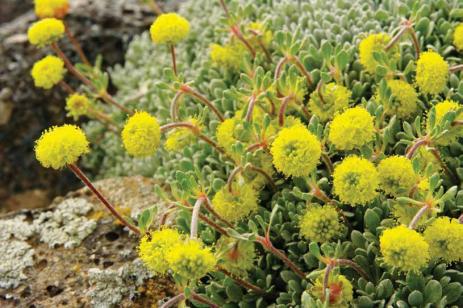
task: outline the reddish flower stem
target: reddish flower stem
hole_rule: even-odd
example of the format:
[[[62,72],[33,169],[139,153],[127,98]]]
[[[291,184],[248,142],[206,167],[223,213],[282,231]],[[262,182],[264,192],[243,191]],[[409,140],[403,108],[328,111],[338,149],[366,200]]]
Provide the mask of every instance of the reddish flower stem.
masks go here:
[[[322,90],[323,82],[324,81],[320,80],[317,85],[316,90],[321,102],[322,102],[322,104],[326,105],[326,102],[322,93]]]
[[[279,123],[280,127],[282,127],[284,126],[285,116],[286,110],[289,103],[290,103],[293,98],[292,96],[287,96],[283,98],[282,101],[279,112]]]
[[[219,2],[224,11],[226,16],[228,17],[226,18],[230,18],[230,14],[227,6],[224,1],[225,0],[219,0]]]
[[[175,47],[174,45],[170,45],[170,51],[172,60],[172,64],[173,70],[175,75],[177,76],[177,69],[176,58]]]
[[[184,293],[181,293],[173,297],[163,304],[160,308],[169,308],[173,306],[181,301],[185,299],[185,297]]]
[[[129,223],[115,208],[102,194],[91,182],[77,165],[73,164],[69,164],[68,166],[71,171],[90,189],[100,201],[111,213],[114,216],[124,225],[137,234],[140,235],[140,230],[135,226]]]
[[[222,123],[225,119],[223,115],[207,98],[191,88],[187,85],[182,85],[180,89],[180,91],[182,91],[187,94],[199,100],[200,101],[209,108],[210,108],[212,112],[216,114],[216,115]]]
[[[248,122],[252,121],[254,108],[256,103],[256,98],[255,94],[252,94],[249,100],[247,111],[245,116],[245,120]]]
[[[205,195],[204,195],[206,203],[204,204],[207,210],[218,220],[223,223],[228,227],[233,229],[233,225],[224,219],[214,210],[211,202],[209,198]]]
[[[234,275],[230,272],[223,268],[219,266],[219,271],[220,271],[232,279],[240,285],[245,289],[248,290],[248,289],[253,291],[254,293],[259,294],[264,294],[265,292],[264,290],[259,287],[240,278]]]
[[[59,84],[62,88],[63,90],[69,94],[71,94],[75,93],[74,89],[66,82],[63,80],[62,79],[59,83]]]
[[[361,276],[365,279],[368,280],[370,280],[367,273],[356,263],[354,261],[347,259],[335,259],[336,265],[344,266],[348,266],[352,268]]]
[[[201,208],[202,205],[205,201],[204,197],[200,196],[195,203],[193,207],[190,228],[190,238],[194,239],[197,238],[198,232],[198,219]]]
[[[334,172],[334,168],[332,162],[330,158],[327,153],[322,152],[321,157],[322,160],[327,168],[328,173],[331,174]]]
[[[415,229],[418,222],[423,215],[430,209],[430,205],[429,204],[425,204],[424,206],[420,208],[420,209],[415,215],[409,224],[408,228],[413,230],[414,229]]]
[[[67,24],[65,22],[65,32],[69,40],[73,46],[80,58],[83,63],[89,66],[91,66],[91,64],[90,62],[83,51],[83,50],[80,44],[74,36],[70,30]]]
[[[247,168],[258,173],[259,173],[264,176],[271,187],[273,191],[276,191],[276,187],[275,183],[272,178],[266,171],[261,168],[255,166],[251,164],[249,164],[245,167]]]
[[[325,269],[323,280],[323,296],[324,300],[328,300],[329,302],[329,297],[327,298],[325,298],[327,289],[330,287],[328,286],[330,274],[333,268],[333,264],[332,263],[328,263]]]
[[[253,59],[254,59],[256,55],[256,51],[255,50],[242,34],[237,25],[234,25],[230,28],[233,35],[234,35],[243,43],[250,53]]]
[[[313,79],[311,75],[307,70],[303,64],[297,56],[291,56],[289,59],[289,61],[293,63],[298,69],[302,75],[306,78],[308,85],[311,86],[313,85]]]
[[[191,300],[204,304],[205,304],[212,308],[219,308],[219,306],[214,303],[209,299],[198,294],[194,292],[192,292],[191,296]]]
[[[243,167],[242,166],[238,166],[234,168],[230,174],[227,181],[227,188],[230,194],[234,194],[233,187],[233,182],[235,177],[243,171]]]
[[[184,92],[182,91],[177,91],[176,94],[175,94],[170,106],[170,110],[172,121],[177,121],[178,119],[178,105],[180,101],[184,94]]]
[[[455,73],[463,70],[463,64],[458,64],[460,65],[456,65],[449,68],[449,70],[451,73]]]
[[[414,155],[417,150],[422,146],[428,144],[429,142],[428,138],[427,137],[425,138],[420,138],[416,140],[415,141],[413,145],[406,151],[406,158],[411,159]]]

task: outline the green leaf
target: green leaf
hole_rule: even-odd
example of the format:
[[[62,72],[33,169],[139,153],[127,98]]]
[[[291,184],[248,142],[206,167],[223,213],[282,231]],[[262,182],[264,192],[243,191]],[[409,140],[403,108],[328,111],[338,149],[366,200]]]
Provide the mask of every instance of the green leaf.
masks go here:
[[[364,221],[366,226],[372,233],[376,233],[376,228],[380,225],[381,219],[379,215],[373,210],[371,209],[367,209],[364,216]]]
[[[437,303],[442,297],[442,288],[440,282],[439,282],[435,280],[430,280],[426,285],[424,290],[425,300],[426,303]]]
[[[238,302],[242,299],[243,293],[240,287],[238,286],[234,283],[232,283],[225,288],[225,291],[229,299],[233,301]]]
[[[408,297],[408,303],[413,306],[420,306],[423,302],[423,295],[420,291],[416,290],[415,290],[411,292]]]

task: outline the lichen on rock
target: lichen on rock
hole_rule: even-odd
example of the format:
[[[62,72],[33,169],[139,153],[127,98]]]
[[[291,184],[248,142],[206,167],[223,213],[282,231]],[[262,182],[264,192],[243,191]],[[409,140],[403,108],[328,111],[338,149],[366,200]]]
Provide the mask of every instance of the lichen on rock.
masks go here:
[[[34,250],[30,245],[23,241],[14,240],[8,241],[1,240],[0,243],[0,249],[2,256],[0,260],[0,288],[14,288],[18,286],[21,280],[23,280],[27,278],[23,271],[26,268],[34,264],[33,258]]]

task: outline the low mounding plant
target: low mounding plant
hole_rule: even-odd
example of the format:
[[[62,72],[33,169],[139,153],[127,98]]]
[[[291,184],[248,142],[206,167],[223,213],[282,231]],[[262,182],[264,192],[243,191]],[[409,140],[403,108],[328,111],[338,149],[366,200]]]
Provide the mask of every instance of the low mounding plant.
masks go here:
[[[51,127],[36,141],[35,156],[44,167],[71,169],[121,223],[140,236],[139,257],[153,274],[170,276],[178,285],[178,294],[162,303],[162,308],[188,302],[195,306],[230,307],[463,307],[463,228],[461,180],[463,176],[461,139],[463,135],[463,83],[460,79],[463,30],[457,20],[463,18],[463,10],[456,1],[370,1],[349,3],[337,0],[331,8],[341,15],[332,17],[329,6],[315,0],[301,5],[300,1],[257,1],[253,3],[204,0],[194,4],[215,14],[199,16],[211,27],[201,27],[176,13],[160,14],[149,29],[152,43],[160,46],[152,65],[165,65],[162,76],[136,97],[121,103],[107,92],[108,76],[97,63],[92,67],[62,19],[67,11],[67,1],[35,1],[44,18],[32,25],[28,33],[31,44],[50,48],[56,53],[37,62],[31,72],[36,86],[49,89],[58,84],[70,94],[65,108],[74,119],[84,116],[92,120],[86,128],[91,139],[108,139],[95,146],[80,127],[68,124]],[[97,153],[85,163],[96,168],[98,163],[127,164],[137,162],[148,173],[163,181],[154,188],[165,208],[161,221],[154,222],[156,207],[146,209],[134,220],[121,214],[96,188],[77,165],[78,158],[91,150]],[[153,81],[143,57],[131,57],[127,63],[137,63],[139,69],[118,84],[127,91],[133,79]],[[83,61],[75,66],[58,47],[66,34]],[[319,32],[304,18],[295,26],[292,15],[306,17],[306,12],[331,32]],[[83,83],[77,92],[64,81],[67,71]],[[196,50],[190,35],[205,34],[194,38],[200,45],[215,37],[208,50]],[[381,27],[363,34],[358,29],[370,22]],[[342,33],[336,18],[356,25]],[[147,105],[145,97],[156,93],[157,100]],[[175,223],[166,226],[169,216],[175,217]],[[404,19],[397,24],[394,13]],[[192,71],[201,72],[194,81]]]

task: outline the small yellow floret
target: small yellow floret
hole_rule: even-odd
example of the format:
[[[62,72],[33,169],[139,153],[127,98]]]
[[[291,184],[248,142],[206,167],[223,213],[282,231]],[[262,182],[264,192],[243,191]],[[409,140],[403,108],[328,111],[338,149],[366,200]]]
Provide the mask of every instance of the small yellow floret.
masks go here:
[[[463,49],[463,23],[460,23],[455,29],[453,35],[453,43],[456,48],[458,51],[462,51]]]
[[[390,89],[393,97],[392,101],[387,100],[381,102],[384,106],[384,110],[387,115],[392,116],[396,116],[400,119],[407,118],[412,115],[417,111],[418,107],[418,95],[414,88],[408,83],[402,80],[388,80],[387,85]]]
[[[347,110],[340,114],[336,115],[330,125],[329,137],[328,138],[331,143],[339,150],[349,150],[358,149],[370,142],[374,139],[375,130],[374,123],[374,119],[365,108],[359,107],[354,107]]]
[[[443,91],[446,85],[448,79],[449,73],[449,67],[448,63],[444,60],[442,56],[437,53],[433,51],[422,52],[416,64],[416,83],[420,88],[423,93],[436,95]]]
[[[55,85],[59,83],[63,78],[66,72],[64,66],[64,62],[60,58],[53,56],[49,55],[35,63],[31,71],[31,75],[34,81],[34,86],[46,89],[51,89]]]
[[[350,204],[353,206],[357,204],[363,205],[371,201],[376,197],[379,184],[379,177],[378,172],[373,164],[366,159],[355,156],[351,156],[344,159],[340,164],[336,166],[333,175],[333,181],[334,193],[339,196],[341,202]]]
[[[143,111],[141,112],[137,112],[129,118],[122,132],[122,138],[125,149],[129,154],[137,157],[141,157],[153,155],[156,151],[160,143],[160,138],[161,134],[160,127],[156,118]]]
[[[169,265],[166,259],[166,256],[174,246],[183,243],[182,237],[177,230],[166,228],[165,229],[157,230],[148,235],[143,236],[139,244],[139,256],[149,270],[156,274],[165,274],[169,268]]]
[[[431,257],[438,259],[441,259],[448,263],[461,261],[463,258],[463,225],[458,220],[447,217],[439,217],[424,231],[424,237],[430,248]]]
[[[184,279],[194,281],[204,276],[209,272],[214,271],[217,261],[215,257],[212,253],[209,248],[203,248],[201,242],[192,239],[176,245],[166,253],[166,259],[170,268],[176,276],[177,274]]]
[[[179,15],[175,13],[166,13],[158,16],[150,28],[150,32],[152,41],[157,44],[163,44],[174,45],[181,41],[188,35],[190,28],[190,24],[186,19]]]
[[[418,271],[427,265],[430,258],[429,247],[422,235],[402,225],[394,228],[385,230],[380,237],[380,248],[381,252],[384,257],[384,261],[388,266],[397,268],[400,270],[405,272],[410,271]]]
[[[36,45],[42,47],[50,44],[57,41],[63,36],[65,29],[64,23],[62,21],[55,18],[46,18],[36,22],[29,27],[28,32],[28,37],[29,41],[32,45]]]
[[[322,243],[331,241],[338,238],[342,235],[345,226],[340,221],[340,217],[338,211],[332,206],[327,205],[323,206],[319,206],[315,204],[311,204],[307,211],[301,219],[300,224],[300,233],[306,238],[311,241]]]
[[[224,219],[232,223],[236,222],[258,210],[258,201],[256,192],[251,185],[245,184],[241,186],[234,184],[233,187],[233,193],[230,193],[227,186],[222,187],[215,195],[212,201],[214,210]]]
[[[69,9],[69,5],[68,0],[34,0],[35,8],[35,14],[40,18],[45,18],[49,17],[62,18],[67,14]]]
[[[89,143],[83,131],[78,127],[74,125],[66,125],[60,126],[55,126],[50,128],[43,132],[40,138],[36,141],[35,148],[35,154],[37,159],[41,164],[43,166],[47,168],[59,169],[76,162],[80,156],[89,152]]]
[[[443,119],[446,114],[452,111],[458,111],[462,106],[458,103],[454,101],[450,100],[446,100],[435,105],[435,123],[436,125],[441,123]],[[435,141],[440,145],[448,145],[456,141],[458,138],[463,136],[463,126],[459,125],[455,126],[448,127],[448,132],[440,137]],[[429,118],[427,120],[427,129],[429,133],[431,130]],[[456,120],[463,120],[463,111],[456,118]]]
[[[385,193],[396,197],[402,195],[406,195],[410,190],[414,186],[418,179],[413,169],[412,164],[410,160],[403,156],[392,156],[382,160],[378,166],[378,170],[380,182],[380,187]]]
[[[384,49],[392,38],[389,35],[384,33],[380,33],[378,34],[372,34],[367,37],[360,42],[359,47],[359,60],[362,65],[368,73],[374,74],[378,65],[378,64],[373,55],[374,52],[384,52]],[[393,60],[397,60],[399,57],[398,49],[397,46],[393,46],[386,54]]]
[[[307,176],[314,170],[315,170],[321,155],[321,145],[316,136],[311,133],[308,129],[301,125],[295,125],[288,128],[283,128],[278,134],[271,147],[271,153],[273,157],[273,163],[276,169],[281,172],[287,177],[294,176]]]
[[[66,106],[65,108],[68,112],[68,116],[72,117],[76,120],[81,116],[88,115],[91,105],[89,100],[87,96],[83,95],[84,94],[75,93],[68,97],[66,101]]]
[[[211,61],[217,66],[226,68],[234,70],[238,70],[242,62],[244,54],[244,50],[241,44],[235,43],[225,44],[227,45],[211,44],[210,47],[210,53]]]
[[[315,91],[311,94],[309,104],[310,111],[316,115],[321,121],[325,122],[331,119],[336,113],[341,112],[348,107],[350,98],[352,94],[350,90],[343,86],[339,85],[335,83],[329,83],[324,86],[322,91],[323,101],[321,101],[320,97],[317,91]]]
[[[173,152],[177,152],[181,151],[186,147],[191,144],[196,140],[195,135],[191,129],[182,127],[183,128],[178,128],[173,131],[168,135],[166,140],[164,146],[167,151]],[[190,123],[199,129],[202,129],[201,124],[199,120],[195,118],[191,118],[185,122]]]

